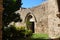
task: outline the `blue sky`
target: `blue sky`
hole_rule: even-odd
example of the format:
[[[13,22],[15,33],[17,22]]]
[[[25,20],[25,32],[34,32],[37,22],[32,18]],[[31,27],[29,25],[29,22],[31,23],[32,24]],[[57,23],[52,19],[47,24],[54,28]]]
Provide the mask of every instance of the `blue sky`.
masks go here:
[[[23,5],[21,6],[25,8],[30,8],[41,4],[41,3],[45,1],[46,0],[22,0]]]

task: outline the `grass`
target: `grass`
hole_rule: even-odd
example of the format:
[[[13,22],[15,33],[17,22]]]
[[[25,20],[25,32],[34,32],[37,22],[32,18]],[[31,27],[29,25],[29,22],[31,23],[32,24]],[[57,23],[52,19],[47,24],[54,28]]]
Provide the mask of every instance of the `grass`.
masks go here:
[[[40,39],[38,38],[43,39],[48,39],[50,37],[46,34],[36,33],[32,33],[34,34],[30,37],[34,39]]]

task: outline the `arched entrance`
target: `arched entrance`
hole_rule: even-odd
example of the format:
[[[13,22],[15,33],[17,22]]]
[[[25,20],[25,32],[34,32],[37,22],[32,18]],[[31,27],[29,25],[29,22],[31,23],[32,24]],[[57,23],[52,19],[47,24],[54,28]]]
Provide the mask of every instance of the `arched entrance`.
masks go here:
[[[32,30],[33,34],[34,33],[35,21],[35,20],[34,16],[30,13],[28,15],[27,13],[25,20],[27,28],[27,29]]]

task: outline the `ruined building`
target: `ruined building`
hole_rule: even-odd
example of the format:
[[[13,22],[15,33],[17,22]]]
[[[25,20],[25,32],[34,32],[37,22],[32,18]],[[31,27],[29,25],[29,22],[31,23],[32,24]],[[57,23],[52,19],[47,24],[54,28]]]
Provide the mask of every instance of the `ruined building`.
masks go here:
[[[42,3],[42,4],[32,8],[20,8],[20,10],[18,10],[14,13],[20,13],[20,17],[22,18],[22,22],[18,24],[21,26],[25,26],[30,28],[28,29],[30,29],[34,32],[32,33],[44,33],[48,34],[50,38],[53,38],[60,37],[60,0],[47,0],[46,2]],[[3,5],[3,0],[0,0],[0,40],[2,39],[2,29],[1,31],[2,25],[2,14],[3,8],[2,3]],[[32,24],[28,25],[26,24],[27,20],[28,21]]]
[[[44,33],[48,34],[50,38],[53,38],[60,37],[60,0],[48,0],[42,3],[42,4],[35,7],[29,8],[20,8],[20,10],[18,10],[14,13],[19,13],[21,18],[22,18],[22,22],[18,25],[22,26],[26,26],[27,28],[32,30],[34,34],[35,33]],[[28,21],[32,24],[29,25],[25,22],[29,22]]]

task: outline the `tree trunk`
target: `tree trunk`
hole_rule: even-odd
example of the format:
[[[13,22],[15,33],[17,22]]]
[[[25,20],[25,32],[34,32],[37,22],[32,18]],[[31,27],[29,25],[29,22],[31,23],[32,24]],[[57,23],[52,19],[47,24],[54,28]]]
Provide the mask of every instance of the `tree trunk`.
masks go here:
[[[2,40],[2,16],[3,10],[3,6],[2,3],[3,5],[3,0],[0,0],[0,40]]]

